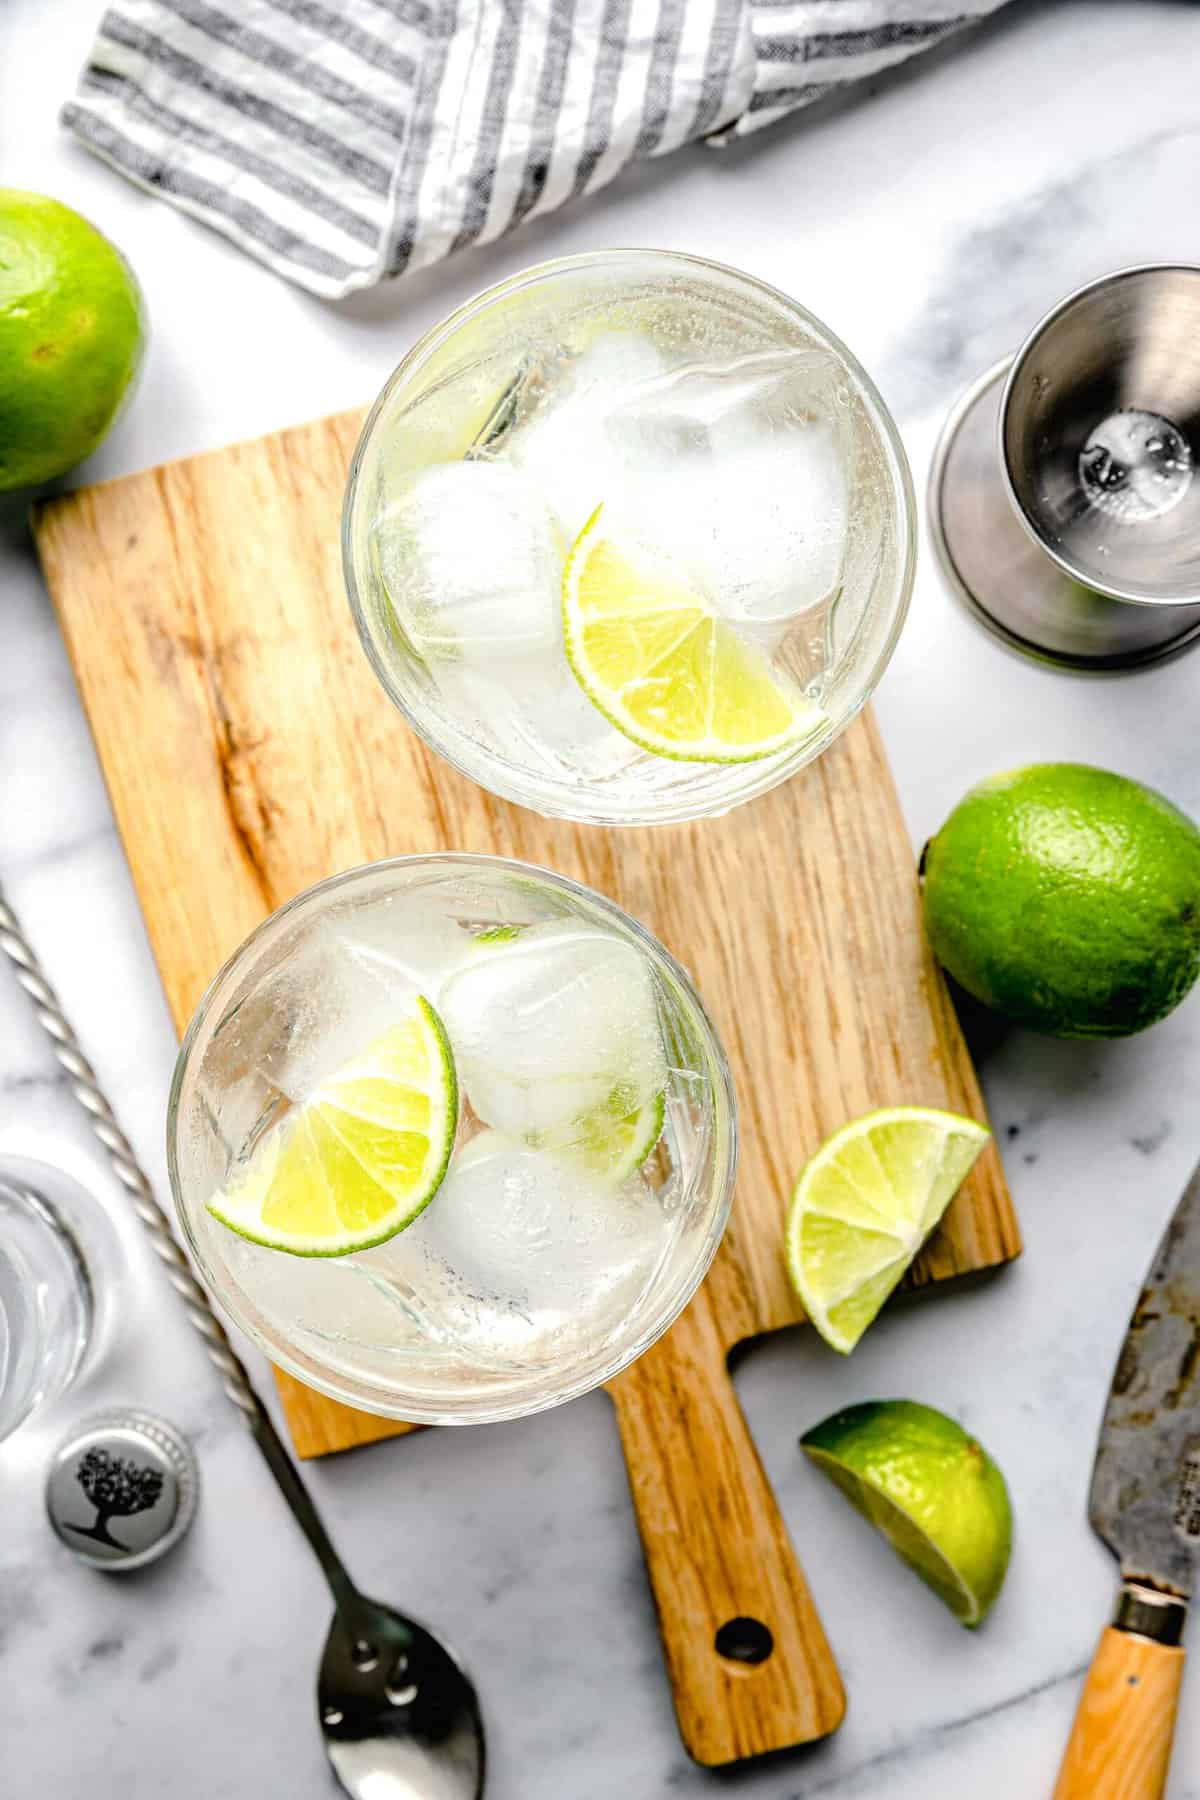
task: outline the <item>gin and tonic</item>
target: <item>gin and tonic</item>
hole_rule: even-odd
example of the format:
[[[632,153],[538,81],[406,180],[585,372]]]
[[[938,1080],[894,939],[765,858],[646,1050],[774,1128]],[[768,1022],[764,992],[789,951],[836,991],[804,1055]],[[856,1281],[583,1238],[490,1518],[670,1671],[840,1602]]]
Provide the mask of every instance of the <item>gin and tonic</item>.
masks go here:
[[[608,823],[656,823],[718,813],[780,781],[825,748],[865,702],[884,668],[901,626],[912,581],[913,509],[907,465],[893,426],[869,379],[840,342],[801,307],[746,275],[687,255],[623,251],[581,256],[531,270],[479,297],[422,340],[399,367],[372,411],[356,455],[343,516],[345,572],[362,640],[385,689],[426,742],[486,788],[548,814]]]
[[[670,1325],[704,1275],[725,1224],[732,1192],[736,1120],[726,1059],[689,979],[658,942],[613,904],[566,879],[518,862],[453,854],[395,859],[333,878],[297,898],[256,930],[215,980],[189,1028],[176,1071],[168,1124],[170,1176],[187,1240],[218,1300],[273,1359],[333,1397],[382,1414],[441,1423],[504,1419],[580,1395],[624,1367]]]

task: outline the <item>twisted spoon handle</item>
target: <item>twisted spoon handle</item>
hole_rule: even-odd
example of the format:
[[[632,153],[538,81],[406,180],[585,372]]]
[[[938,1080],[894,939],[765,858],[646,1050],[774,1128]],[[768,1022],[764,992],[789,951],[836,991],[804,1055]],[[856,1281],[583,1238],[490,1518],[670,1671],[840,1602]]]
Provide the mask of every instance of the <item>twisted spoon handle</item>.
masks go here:
[[[196,1279],[128,1139],[123,1133],[39,960],[0,887],[0,948],[14,966],[16,977],[30,999],[36,1018],[52,1041],[56,1057],[68,1076],[73,1094],[85,1112],[151,1243],[221,1379],[224,1391],[245,1418],[276,1481],[322,1565],[336,1602],[342,1604],[357,1598],[357,1592],[326,1533],[307,1490],[200,1283]]]

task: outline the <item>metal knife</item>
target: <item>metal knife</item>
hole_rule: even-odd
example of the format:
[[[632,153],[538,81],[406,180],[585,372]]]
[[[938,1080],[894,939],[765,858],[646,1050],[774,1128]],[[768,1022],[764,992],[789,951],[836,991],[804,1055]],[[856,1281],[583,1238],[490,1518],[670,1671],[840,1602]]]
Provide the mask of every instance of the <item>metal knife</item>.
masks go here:
[[[1101,1430],[1090,1495],[1089,1516],[1094,1530],[1121,1562],[1122,1585],[1112,1625],[1104,1632],[1090,1669],[1055,1792],[1055,1800],[1156,1800],[1165,1791],[1184,1659],[1182,1640],[1192,1585],[1193,1559],[1200,1542],[1200,1169],[1186,1188],[1163,1238],[1135,1308],[1116,1367]]]

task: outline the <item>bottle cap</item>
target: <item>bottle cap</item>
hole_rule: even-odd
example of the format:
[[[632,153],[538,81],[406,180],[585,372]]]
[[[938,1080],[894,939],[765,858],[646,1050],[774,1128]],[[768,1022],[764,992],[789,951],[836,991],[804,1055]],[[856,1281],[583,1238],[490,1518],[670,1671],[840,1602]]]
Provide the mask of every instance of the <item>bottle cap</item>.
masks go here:
[[[61,1444],[52,1461],[46,1482],[46,1502],[51,1525],[60,1540],[85,1562],[112,1572],[147,1565],[171,1549],[186,1532],[195,1514],[199,1473],[193,1451],[181,1434],[168,1422],[142,1411],[119,1408],[82,1421]]]

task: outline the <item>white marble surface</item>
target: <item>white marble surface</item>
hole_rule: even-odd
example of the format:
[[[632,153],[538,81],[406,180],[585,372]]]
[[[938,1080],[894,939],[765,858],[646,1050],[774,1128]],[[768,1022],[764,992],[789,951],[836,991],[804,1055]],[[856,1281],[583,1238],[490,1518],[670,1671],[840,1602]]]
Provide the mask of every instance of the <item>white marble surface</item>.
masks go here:
[[[1055,1044],[1001,1031],[978,1048],[1027,1239],[1025,1260],[989,1285],[895,1310],[848,1363],[797,1331],[745,1359],[738,1386],[846,1675],[851,1712],[835,1740],[772,1765],[715,1778],[690,1765],[677,1739],[608,1405],[599,1395],[523,1425],[422,1435],[312,1467],[312,1485],[363,1584],[435,1621],[463,1650],[484,1689],[494,1754],[493,1800],[642,1800],[732,1792],[757,1800],[844,1793],[860,1800],[1024,1800],[1049,1793],[1083,1665],[1112,1598],[1113,1568],[1083,1522],[1094,1432],[1114,1353],[1146,1259],[1199,1151],[1200,994],[1145,1039],[1109,1046]],[[333,308],[303,297],[93,162],[56,132],[55,113],[84,54],[100,0],[8,0],[0,19],[0,167],[5,182],[50,191],[85,210],[128,250],[144,282],[155,331],[141,396],[87,474],[114,474],[347,405],[371,395],[416,333],[475,288],[543,255],[631,241],[692,248],[746,267],[803,298],[855,346],[893,405],[922,483],[937,420],[962,383],[1019,339],[1044,305],[1083,279],[1130,259],[1196,256],[1200,8],[1158,0],[1015,6],[967,45],[824,120],[799,121],[720,157],[699,150],[629,175],[597,202],[400,287]],[[312,1678],[328,1610],[319,1577],[129,1223],[121,1222],[130,1268],[119,1327],[89,1387],[0,1448],[0,1787],[6,1800],[329,1795],[312,1711]],[[162,1177],[162,1119],[174,1042],[72,679],[19,517],[0,514],[0,878],[23,915],[151,1171]],[[1085,757],[1145,778],[1200,815],[1195,658],[1119,682],[1066,679],[1013,660],[954,610],[926,553],[911,622],[877,702],[915,841],[934,828],[971,778],[1036,757]],[[959,1414],[990,1446],[1011,1478],[1019,1535],[1009,1583],[986,1629],[968,1639],[799,1457],[797,1433],[842,1402],[884,1394],[916,1396]],[[162,1408],[197,1439],[206,1488],[195,1534],[165,1567],[121,1580],[89,1573],[56,1547],[39,1514],[42,1459],[69,1415],[111,1398]],[[0,971],[0,1143],[57,1155],[85,1176],[118,1220],[121,1207],[14,986]],[[1200,1795],[1200,1693],[1185,1697],[1171,1800]]]

